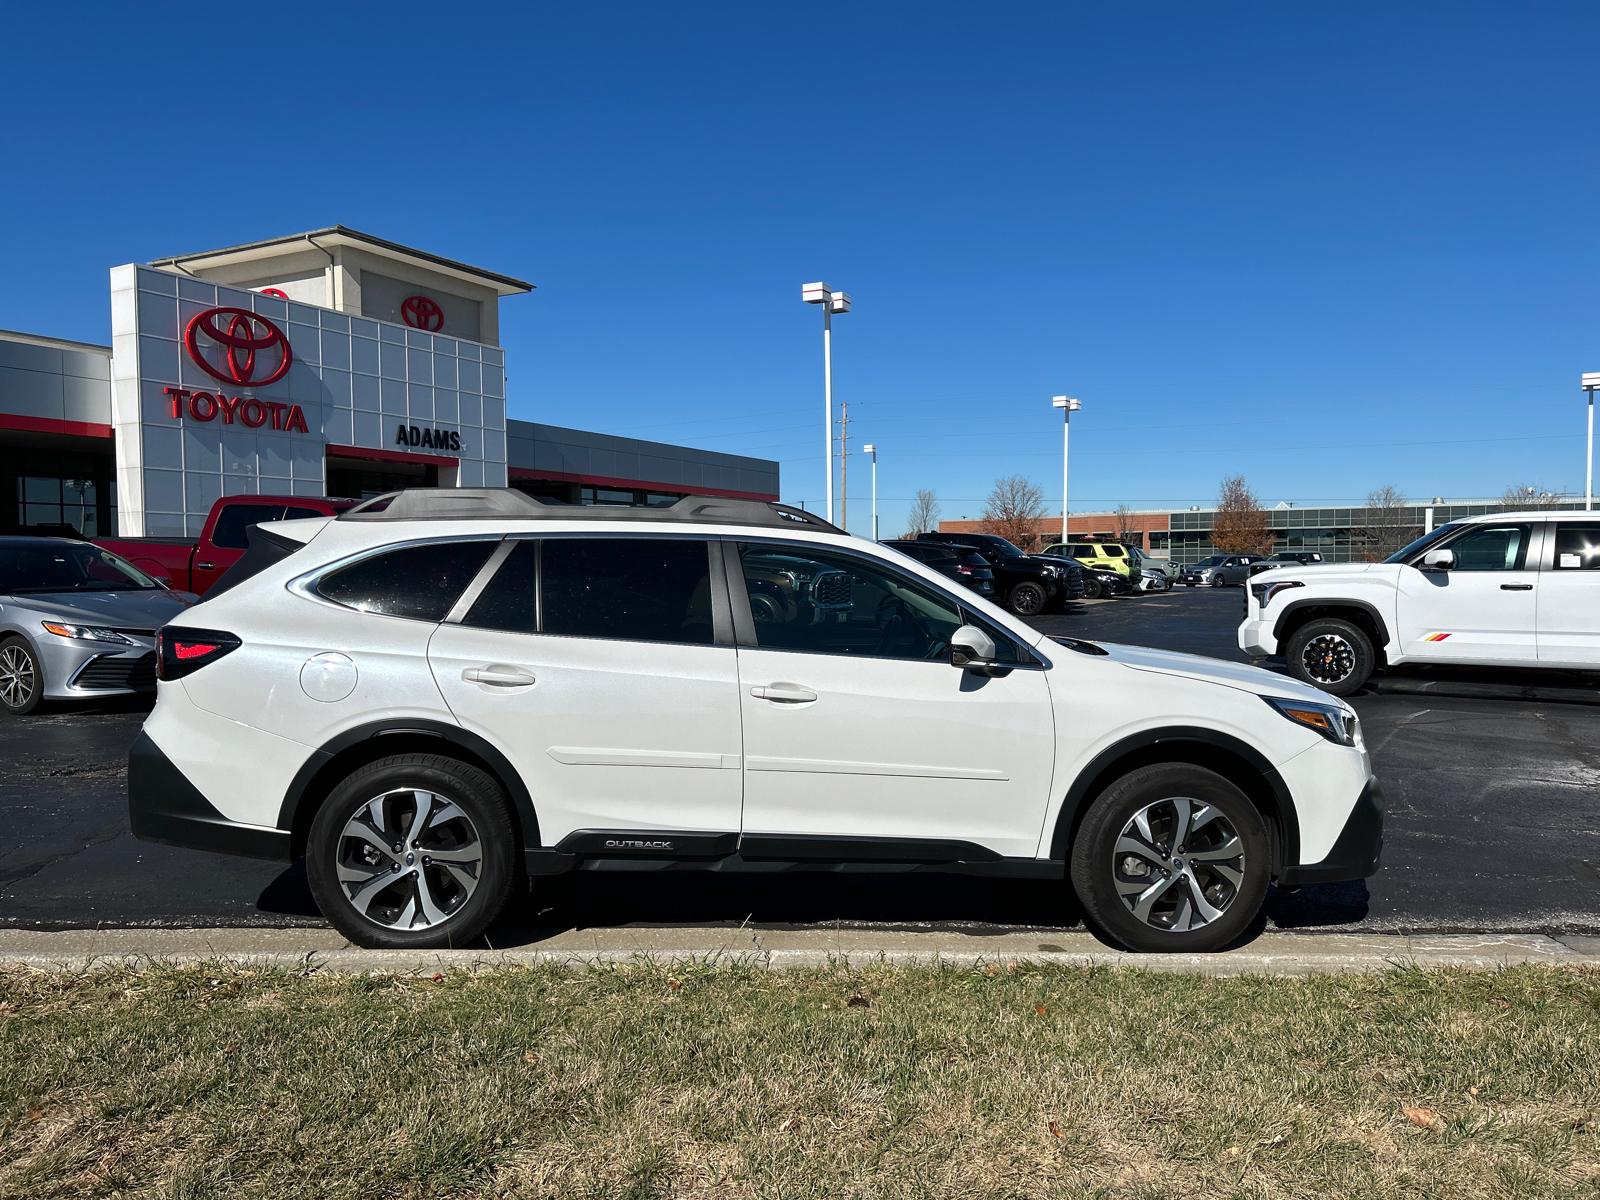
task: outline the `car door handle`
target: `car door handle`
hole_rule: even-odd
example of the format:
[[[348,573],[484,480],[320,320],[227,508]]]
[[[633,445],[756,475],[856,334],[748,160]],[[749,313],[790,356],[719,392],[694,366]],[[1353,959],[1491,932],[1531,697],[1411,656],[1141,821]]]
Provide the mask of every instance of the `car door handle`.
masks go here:
[[[793,703],[814,701],[818,699],[817,693],[798,685],[786,683],[779,683],[772,685],[751,687],[750,694],[756,698]]]
[[[502,687],[519,687],[532,686],[536,681],[534,674],[514,668],[489,666],[476,668],[465,668],[460,675],[464,681]]]
[[[1532,583],[1520,583],[1518,584],[1504,584],[1500,585],[1501,590],[1512,591],[1526,591],[1534,589]]]
[[[210,570],[214,569],[214,564],[207,562],[197,562],[195,565],[196,569],[205,570]]]

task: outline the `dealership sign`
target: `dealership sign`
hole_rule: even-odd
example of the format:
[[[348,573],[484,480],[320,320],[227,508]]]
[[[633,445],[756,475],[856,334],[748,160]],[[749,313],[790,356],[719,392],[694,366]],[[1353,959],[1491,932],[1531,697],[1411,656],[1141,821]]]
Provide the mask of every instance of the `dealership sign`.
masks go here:
[[[293,361],[289,341],[279,328],[264,316],[240,308],[214,307],[194,315],[185,329],[183,342],[191,360],[204,371],[223,383],[250,387],[267,386],[285,377]],[[230,397],[220,390],[214,393],[167,386],[161,390],[170,398],[172,418],[181,419],[184,415],[204,423],[221,418],[224,424],[240,423],[254,430],[270,423],[272,430],[309,432],[301,405],[243,397]],[[219,322],[226,318],[225,329]]]

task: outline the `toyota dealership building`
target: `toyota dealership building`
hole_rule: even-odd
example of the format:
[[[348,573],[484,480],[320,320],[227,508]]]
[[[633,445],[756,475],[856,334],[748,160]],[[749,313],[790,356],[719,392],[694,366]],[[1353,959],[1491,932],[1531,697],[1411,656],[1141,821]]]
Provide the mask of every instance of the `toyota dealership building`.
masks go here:
[[[67,525],[88,536],[197,535],[215,499],[229,493],[364,497],[407,486],[509,486],[579,504],[645,504],[693,493],[777,500],[778,463],[507,418],[506,359],[499,343],[499,301],[533,290],[528,283],[336,226],[305,234],[110,269],[110,346],[0,330],[0,532],[55,532]]]

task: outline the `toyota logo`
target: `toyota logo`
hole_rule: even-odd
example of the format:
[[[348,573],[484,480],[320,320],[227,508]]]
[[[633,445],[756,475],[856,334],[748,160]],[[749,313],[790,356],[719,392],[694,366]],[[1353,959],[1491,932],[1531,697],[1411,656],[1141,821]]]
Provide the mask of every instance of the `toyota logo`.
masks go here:
[[[444,315],[439,305],[429,297],[417,295],[405,299],[401,306],[401,314],[405,324],[412,328],[430,332],[440,330],[444,322]]]
[[[203,370],[220,381],[242,386],[266,386],[284,377],[290,368],[292,356],[288,339],[270,320],[247,310],[229,307],[217,307],[202,311],[189,321],[183,339],[191,359]],[[256,378],[258,351],[269,351],[274,347],[278,347],[280,359],[275,369],[263,378]],[[199,338],[201,334],[224,348],[221,367],[214,365],[201,352]],[[228,321],[225,331],[218,328],[216,319],[227,315]]]

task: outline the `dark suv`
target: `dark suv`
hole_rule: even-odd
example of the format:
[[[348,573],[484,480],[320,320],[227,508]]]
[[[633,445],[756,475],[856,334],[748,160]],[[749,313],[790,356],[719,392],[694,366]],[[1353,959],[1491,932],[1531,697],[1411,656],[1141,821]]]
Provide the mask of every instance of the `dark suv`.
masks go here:
[[[1250,564],[1250,572],[1252,576],[1266,570],[1280,566],[1309,565],[1320,563],[1324,561],[1321,553],[1313,551],[1281,551],[1268,558]]]
[[[1039,614],[1069,599],[1082,599],[1084,592],[1083,573],[1075,562],[1027,555],[1006,539],[993,534],[928,532],[920,535],[917,541],[971,547],[984,558],[995,575],[996,599],[1016,614],[1025,617]]]
[[[947,576],[953,580],[990,599],[995,597],[994,574],[987,562],[977,550],[955,545],[948,546],[903,539],[885,540],[881,544],[897,550]]]

